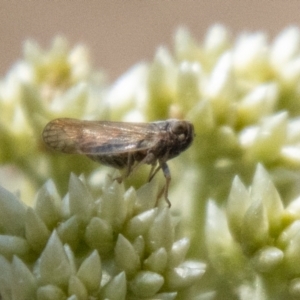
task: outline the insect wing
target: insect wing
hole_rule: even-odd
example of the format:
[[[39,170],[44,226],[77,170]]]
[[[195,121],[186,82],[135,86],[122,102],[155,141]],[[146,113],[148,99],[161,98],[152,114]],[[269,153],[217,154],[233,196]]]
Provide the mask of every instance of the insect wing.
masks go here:
[[[140,123],[100,121],[84,121],[73,119],[64,118],[54,120],[47,124],[43,132],[43,138],[45,142],[50,148],[67,153],[76,153],[92,155],[99,155],[123,153],[148,149],[155,145],[161,137],[161,131],[155,123]]]

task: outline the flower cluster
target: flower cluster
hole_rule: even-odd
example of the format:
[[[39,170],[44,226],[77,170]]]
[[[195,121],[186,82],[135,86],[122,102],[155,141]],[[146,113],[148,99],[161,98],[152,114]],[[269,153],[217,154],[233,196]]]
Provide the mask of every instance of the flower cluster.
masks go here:
[[[298,28],[292,27],[284,30],[270,46],[267,37],[264,33],[244,33],[233,43],[229,33],[223,26],[217,25],[210,29],[203,43],[199,44],[190,35],[187,30],[181,29],[176,33],[174,55],[163,47],[159,48],[152,63],[137,65],[119,79],[107,92],[107,101],[116,107],[113,112],[115,118],[126,120],[135,120],[144,121],[171,118],[186,118],[194,123],[196,135],[195,143],[189,150],[189,155],[183,154],[183,162],[190,167],[184,169],[174,166],[172,174],[178,185],[189,186],[192,176],[192,182],[203,181],[194,190],[193,195],[188,197],[187,202],[193,201],[191,205],[198,217],[204,207],[194,210],[197,203],[205,202],[209,196],[209,190],[213,189],[214,197],[219,201],[226,199],[233,179],[236,174],[249,183],[253,175],[257,162],[261,162],[272,172],[272,176],[278,185],[280,192],[287,193],[286,197],[291,199],[294,195],[289,194],[296,189],[295,180],[300,165],[299,130],[299,97],[298,80],[300,76],[300,32]],[[185,210],[175,190],[173,200],[181,209]]]
[[[0,121],[0,163],[13,165],[24,173],[24,182],[35,190],[51,177],[55,185],[49,182],[40,190],[34,208],[26,207],[4,190],[0,193],[1,215],[0,265],[10,276],[0,277],[2,299],[21,298],[14,287],[24,279],[23,294],[45,299],[50,295],[60,295],[82,299],[89,297],[116,299],[141,299],[145,298],[168,299],[217,299],[223,296],[243,299],[264,298],[272,299],[299,297],[299,279],[298,246],[300,155],[300,88],[300,30],[295,27],[286,28],[271,44],[264,33],[243,33],[234,41],[225,27],[217,25],[210,29],[203,43],[197,43],[185,28],[177,31],[173,52],[160,46],[152,62],[137,64],[111,86],[104,86],[103,76],[91,69],[86,49],[81,46],[71,50],[63,38],[56,39],[50,51],[44,51],[31,41],[25,45],[25,58],[14,67],[0,85],[0,109],[4,116]],[[172,178],[169,195],[173,211],[180,211],[185,234],[191,237],[190,256],[207,261],[208,270],[204,280],[205,286],[191,284],[204,273],[204,264],[183,261],[189,244],[187,238],[175,239],[175,225],[178,220],[159,205],[155,208],[157,182],[146,184],[136,192],[103,178],[103,169],[92,174],[92,163],[85,158],[51,154],[44,146],[40,138],[43,127],[49,120],[59,117],[73,117],[83,119],[102,119],[107,116],[107,108],[111,109],[109,119],[121,121],[150,121],[170,118],[187,119],[194,124],[196,135],[193,145],[174,162],[169,162]],[[87,186],[73,176],[68,184],[67,177],[72,170],[75,174],[86,173]],[[130,184],[137,185],[143,176],[132,177]],[[32,198],[21,189],[23,199],[30,203]],[[56,195],[68,192],[62,200]],[[7,219],[13,215],[14,222]]]
[[[109,91],[107,99],[121,109],[115,111],[117,117],[122,109],[131,109],[124,119],[150,120],[164,118],[186,118],[194,123],[196,136],[193,146],[188,150],[189,154],[182,154],[182,160],[171,166],[175,188],[171,192],[172,203],[181,210],[188,227],[188,232],[193,236],[191,253],[197,257],[206,257],[212,264],[215,276],[211,283],[213,297],[224,292],[223,287],[224,281],[228,287],[227,294],[237,296],[235,291],[239,289],[239,298],[244,299],[253,299],[254,295],[266,296],[276,280],[280,281],[284,272],[279,268],[272,278],[258,276],[252,267],[250,256],[266,255],[266,260],[273,256],[278,257],[283,248],[268,241],[283,232],[287,223],[277,221],[284,219],[281,211],[275,209],[299,197],[300,138],[299,113],[300,95],[298,85],[300,74],[299,62],[300,54],[300,32],[298,28],[292,27],[283,31],[270,46],[265,33],[244,33],[233,43],[228,32],[224,27],[217,25],[210,30],[202,45],[197,43],[185,29],[179,30],[175,39],[175,49],[173,54],[163,47],[159,48],[153,62],[148,65],[142,64],[136,66],[121,78]],[[212,198],[217,203],[226,203],[234,179],[237,174],[244,183],[250,184],[258,162],[262,163],[268,171],[281,197],[273,199],[273,195],[269,195],[270,206],[275,205],[267,214],[273,221],[266,225],[266,219],[259,220],[264,224],[257,224],[255,217],[259,218],[258,208],[252,212],[252,217],[242,214],[241,209],[236,208],[236,212],[244,221],[244,230],[239,229],[240,239],[236,237],[238,229],[224,232],[227,221],[230,225],[232,220],[213,212],[211,200],[207,206],[208,199]],[[290,292],[284,279],[279,288],[273,290],[289,296],[298,293]],[[211,221],[213,227],[221,228],[224,224],[224,229],[207,235],[207,228]],[[246,195],[235,196],[231,195],[239,206]],[[267,192],[259,188],[255,197],[263,197]],[[292,282],[294,292],[298,282],[295,277]],[[262,283],[268,278],[270,286]],[[242,239],[243,243],[238,247],[236,243]],[[245,284],[251,276],[251,284]],[[208,257],[204,252],[208,246]],[[259,226],[263,232],[255,230]],[[270,231],[271,237],[265,233]],[[218,246],[218,242],[225,247]],[[240,223],[234,227],[239,228]]]
[[[154,299],[174,299],[184,289],[189,287],[202,276],[205,270],[205,264],[193,261],[184,261],[189,245],[188,238],[176,239],[175,231],[178,223],[166,207],[154,207],[156,200],[156,183],[151,183],[136,191],[132,188],[125,191],[123,186],[107,177],[102,193],[97,200],[93,198],[85,184],[74,175],[70,175],[69,192],[63,199],[59,197],[53,182],[49,181],[39,190],[33,207],[25,206],[12,194],[2,188],[0,190],[0,222],[1,226],[0,245],[0,263],[1,267],[0,288],[2,299]]]
[[[285,207],[280,196],[267,172],[262,166],[258,164],[251,186],[247,189],[238,176],[234,179],[225,209],[218,207],[212,198],[208,202],[206,222],[206,244],[211,265],[216,269],[216,281],[218,277],[228,281],[228,286],[232,288],[231,293],[242,299],[270,299],[299,298],[300,293],[299,286],[299,278],[300,266],[298,262],[300,250],[299,228],[300,224],[299,203],[299,196]],[[231,284],[235,280],[234,286]]]
[[[89,119],[101,118],[105,113],[102,103],[104,90],[103,75],[91,69],[87,48],[80,45],[71,50],[65,39],[59,37],[54,40],[50,49],[46,51],[42,50],[34,41],[25,42],[24,59],[15,64],[5,78],[0,81],[0,109],[1,113],[0,128],[0,161],[1,165],[9,164],[14,167],[14,177],[21,176],[28,187],[20,190],[25,194],[32,195],[36,189],[44,183],[49,176],[56,179],[56,183],[60,191],[66,192],[67,181],[70,171],[69,166],[72,162],[69,157],[53,157],[45,156],[47,152],[41,138],[41,133],[46,123],[53,118],[62,117],[73,117]],[[73,171],[78,173],[92,170],[92,164],[79,157]],[[8,173],[6,168],[3,173]],[[29,189],[31,193],[26,193]]]

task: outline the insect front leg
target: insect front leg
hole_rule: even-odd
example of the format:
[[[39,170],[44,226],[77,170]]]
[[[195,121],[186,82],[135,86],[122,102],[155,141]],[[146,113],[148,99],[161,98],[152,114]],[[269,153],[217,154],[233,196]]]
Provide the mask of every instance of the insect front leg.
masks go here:
[[[129,154],[130,156],[130,160],[128,160],[128,164],[127,175],[128,176],[137,170],[141,165],[146,164],[150,164],[155,166],[156,164],[156,160],[154,155],[150,152],[151,153],[147,153],[141,160],[136,158],[134,155],[135,154]],[[151,168],[150,175],[152,172],[153,167]],[[135,161],[137,161],[137,162],[135,165]]]
[[[165,177],[166,181],[165,185],[162,189],[160,193],[158,195],[157,202],[162,195],[163,193],[164,195],[165,201],[166,201],[169,207],[171,207],[171,203],[168,198],[168,193],[169,185],[171,180],[171,176],[169,168],[166,162],[160,162],[160,166],[156,169],[158,169],[157,171],[161,168]],[[152,176],[152,177],[156,174],[156,170]]]
[[[156,169],[155,166],[156,168],[156,163],[152,165],[149,175],[148,180],[150,182],[161,168],[161,167],[160,163],[159,165]]]
[[[124,176],[126,178],[132,173],[133,169],[132,167],[134,163],[134,159],[132,154],[130,152],[128,155],[127,168],[126,172]]]

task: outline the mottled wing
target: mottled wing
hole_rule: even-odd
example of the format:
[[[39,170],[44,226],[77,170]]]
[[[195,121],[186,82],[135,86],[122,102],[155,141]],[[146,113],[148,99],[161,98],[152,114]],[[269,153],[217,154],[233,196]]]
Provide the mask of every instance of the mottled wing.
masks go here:
[[[75,119],[64,118],[54,120],[48,123],[44,129],[43,134],[43,140],[50,148],[67,153],[75,153],[91,155],[99,155],[123,153],[147,149],[153,147],[161,137],[162,132],[155,123],[141,123],[98,121],[84,121]]]

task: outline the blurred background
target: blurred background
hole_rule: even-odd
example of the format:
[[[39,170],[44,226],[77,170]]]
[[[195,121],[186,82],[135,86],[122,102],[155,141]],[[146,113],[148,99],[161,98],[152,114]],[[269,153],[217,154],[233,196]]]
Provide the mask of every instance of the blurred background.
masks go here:
[[[99,0],[81,1],[77,0],[67,1],[1,1],[0,12],[0,73],[2,77],[17,59],[22,56],[22,43],[29,38],[36,40],[42,47],[47,48],[51,45],[53,37],[59,34],[63,35],[71,42],[71,46],[80,43],[84,43],[90,48],[92,60],[95,65],[95,69],[101,69],[105,71],[111,81],[115,79],[135,63],[142,60],[147,60],[151,61],[156,49],[160,45],[166,45],[170,48],[172,47],[174,31],[180,26],[186,26],[195,38],[201,42],[208,28],[215,23],[220,23],[224,25],[235,35],[242,31],[264,31],[270,36],[270,40],[283,29],[290,25],[299,25],[300,1],[296,0],[283,1],[279,0],[262,1],[258,0],[247,1],[233,0],[214,0],[208,1],[186,0]]]

